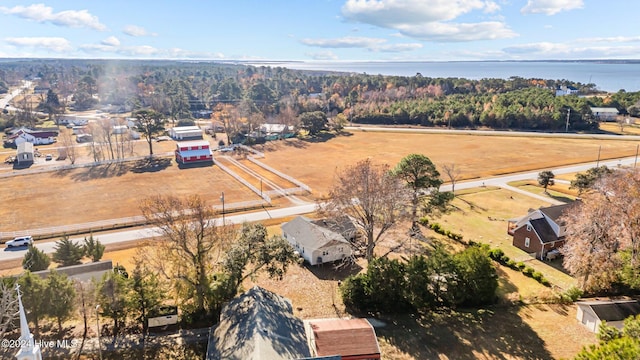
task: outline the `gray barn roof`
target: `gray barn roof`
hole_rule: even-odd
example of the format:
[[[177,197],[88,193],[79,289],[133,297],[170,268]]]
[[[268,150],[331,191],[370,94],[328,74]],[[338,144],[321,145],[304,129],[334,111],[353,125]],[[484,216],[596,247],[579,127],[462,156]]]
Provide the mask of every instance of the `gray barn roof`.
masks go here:
[[[218,359],[233,360],[284,360],[305,358],[310,356],[304,325],[301,319],[294,316],[292,305],[287,299],[262,288],[256,286],[230,302],[223,308],[220,318],[220,322],[216,327],[209,340],[207,355],[208,360]]]

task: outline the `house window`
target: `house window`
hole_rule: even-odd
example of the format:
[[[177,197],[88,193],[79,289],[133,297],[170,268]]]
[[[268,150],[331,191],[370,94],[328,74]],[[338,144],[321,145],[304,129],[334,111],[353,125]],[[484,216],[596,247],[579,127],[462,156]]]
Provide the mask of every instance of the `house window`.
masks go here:
[[[526,227],[527,231],[531,231],[531,225],[529,224],[527,224],[527,229]]]
[[[322,254],[322,256],[326,256],[330,253],[327,251],[323,251]]]
[[[530,245],[530,238],[528,237],[525,238],[525,242],[524,244],[526,248],[527,246],[527,249]]]

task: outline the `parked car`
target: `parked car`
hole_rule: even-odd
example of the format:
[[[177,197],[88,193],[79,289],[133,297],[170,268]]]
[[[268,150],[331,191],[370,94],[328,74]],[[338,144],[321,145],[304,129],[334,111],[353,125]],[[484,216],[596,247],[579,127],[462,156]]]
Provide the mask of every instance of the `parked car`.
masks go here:
[[[27,236],[17,237],[12,240],[7,241],[6,244],[7,248],[18,247],[25,246],[29,246],[33,244],[33,239],[31,235]]]
[[[549,261],[551,261],[561,257],[562,256],[561,252],[557,249],[551,249],[546,255],[546,259]]]
[[[45,160],[48,161],[52,160],[52,156],[51,154],[47,154],[45,157]]]

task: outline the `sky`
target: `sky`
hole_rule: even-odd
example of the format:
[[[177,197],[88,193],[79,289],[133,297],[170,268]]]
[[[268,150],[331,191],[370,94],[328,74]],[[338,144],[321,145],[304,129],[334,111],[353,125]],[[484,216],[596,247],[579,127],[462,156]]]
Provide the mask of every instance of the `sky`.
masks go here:
[[[195,60],[358,61],[566,60],[583,59],[640,59],[640,29],[634,15],[640,13],[640,1],[632,0],[276,0],[127,0],[52,0],[44,2],[0,0],[0,58],[32,57],[41,58],[191,59]]]

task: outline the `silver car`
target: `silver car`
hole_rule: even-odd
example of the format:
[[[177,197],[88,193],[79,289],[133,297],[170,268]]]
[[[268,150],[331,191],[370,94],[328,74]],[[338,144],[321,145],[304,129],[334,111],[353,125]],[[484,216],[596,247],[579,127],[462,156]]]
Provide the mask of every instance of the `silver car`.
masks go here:
[[[24,236],[20,237],[17,237],[12,240],[7,241],[6,244],[7,248],[18,247],[25,246],[29,246],[33,244],[33,240],[32,236]]]

